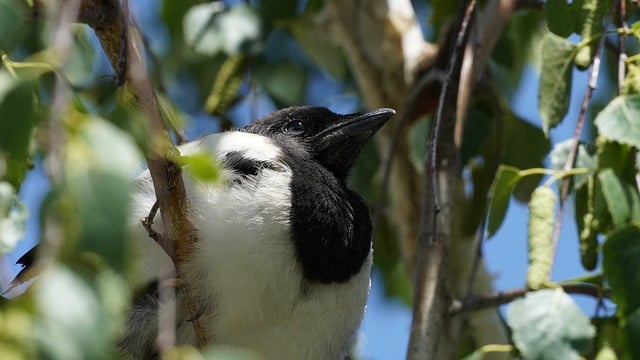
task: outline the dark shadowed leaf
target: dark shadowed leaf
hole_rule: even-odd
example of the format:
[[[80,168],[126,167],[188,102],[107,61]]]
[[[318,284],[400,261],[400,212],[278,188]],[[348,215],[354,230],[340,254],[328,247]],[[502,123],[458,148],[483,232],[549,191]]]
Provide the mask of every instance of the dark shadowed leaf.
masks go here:
[[[183,21],[185,13],[192,7],[197,4],[204,2],[206,0],[182,0],[180,1],[162,1],[161,14],[169,32],[174,41],[182,41],[183,33]]]
[[[490,237],[498,230],[504,219],[509,203],[512,191],[517,182],[520,180],[519,169],[505,165],[501,165],[498,170],[489,195],[490,196],[487,225],[487,236]]]
[[[29,146],[33,129],[38,120],[33,94],[33,82],[15,79],[5,71],[0,71],[0,115],[0,146],[0,163],[5,162],[6,169],[4,174],[0,173],[3,179],[9,182],[18,189],[28,167],[28,159],[30,152]]]
[[[640,229],[634,225],[630,225],[609,234],[603,246],[603,268],[607,281],[611,287],[613,300],[618,306],[618,313],[624,316],[628,315],[640,308],[640,267]]]
[[[573,60],[576,50],[576,46],[568,42],[563,38],[549,32],[544,36],[541,46],[541,67],[539,97],[539,103],[540,115],[542,119],[544,132],[548,134],[549,130],[560,123],[568,110],[571,87],[573,64]]]
[[[621,181],[611,169],[605,169],[598,174],[598,179],[601,185],[603,195],[614,226],[619,227],[623,226],[632,220],[640,220],[640,201],[636,190],[631,186]]]
[[[532,360],[551,360],[562,359],[567,360],[580,359],[579,353],[587,349],[595,333],[594,328],[570,296],[561,289],[545,289],[529,293],[522,299],[512,302],[507,309],[507,322],[513,332],[512,336],[515,344],[525,359]]]
[[[0,0],[0,49],[7,51],[11,49],[20,39],[20,34],[23,29],[23,21],[26,16],[26,12],[22,2],[7,0]]]
[[[548,27],[550,31],[562,37],[567,37],[574,33],[580,32],[580,15],[583,0],[575,0],[570,2],[566,0],[547,0],[544,9]]]
[[[550,142],[539,127],[537,127],[518,117],[514,114],[505,115],[505,124],[503,141],[504,145],[502,164],[509,165],[521,169],[537,168],[544,167],[544,159],[550,149]],[[521,202],[528,202],[532,192],[537,187],[542,175],[533,175],[522,178],[517,184],[513,192],[514,198]]]
[[[296,15],[298,7],[298,1],[294,0],[258,0],[258,10],[267,20],[272,22],[280,20],[288,19]]]
[[[305,87],[307,79],[307,72],[299,66],[290,62],[283,62],[275,64],[265,63],[257,69],[256,74],[259,83],[273,98],[281,104],[287,106],[291,106],[302,103],[305,93]]]
[[[640,338],[640,308],[636,308],[626,319],[626,324],[624,328],[626,335],[627,346],[627,350],[630,354],[632,359],[640,359],[640,343],[636,340]]]
[[[328,25],[326,17],[322,17],[315,13],[308,13],[289,22],[289,28],[292,34],[310,58],[323,69],[335,78],[341,80],[346,78],[348,71],[347,65],[341,49],[335,38],[331,36],[331,32],[323,30],[327,28]]]

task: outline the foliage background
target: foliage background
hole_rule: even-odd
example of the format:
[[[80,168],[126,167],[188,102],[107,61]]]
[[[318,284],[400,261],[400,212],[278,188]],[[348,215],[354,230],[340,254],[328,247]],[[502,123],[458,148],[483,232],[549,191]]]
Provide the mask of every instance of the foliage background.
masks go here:
[[[29,212],[26,241],[2,260],[5,285],[16,272],[12,265],[36,240],[66,239],[55,247],[55,261],[38,288],[11,304],[3,302],[1,325],[7,330],[2,350],[14,354],[46,353],[53,358],[80,354],[109,357],[109,340],[117,336],[121,318],[116,316],[126,305],[129,293],[120,277],[107,276],[106,268],[126,268],[127,260],[122,255],[124,225],[120,217],[127,198],[112,195],[126,193],[129,180],[143,162],[135,146],[150,147],[141,114],[116,95],[114,73],[91,28],[74,24],[70,44],[58,40],[64,27],[54,21],[62,17],[52,1],[40,9],[51,21],[32,20],[27,2],[2,0],[0,4],[0,49],[3,55],[0,114],[0,146],[5,153],[3,179],[17,189]],[[444,72],[452,42],[445,35],[461,20],[457,3],[440,1],[413,1],[410,5],[425,42],[417,48],[389,50],[384,42],[351,44],[352,48],[372,47],[406,61],[419,49],[412,71],[398,72],[395,63],[381,63],[405,89],[380,105],[380,96],[362,83],[359,67],[331,23],[340,21],[327,7],[339,6],[330,1],[231,1],[210,3],[144,0],[129,4],[150,52],[146,58],[154,84],[164,102],[165,117],[190,138],[240,125],[280,107],[299,104],[324,105],[344,114],[376,106],[392,106],[404,111],[411,85],[434,69]],[[594,180],[611,167],[627,193],[592,212],[604,224],[596,230],[600,245],[612,231],[637,231],[637,184],[633,184],[635,150],[639,139],[634,132],[637,97],[630,102],[631,118],[617,117],[631,122],[627,144],[595,142],[597,131],[590,121],[616,96],[615,17],[620,1],[566,1],[530,2],[480,1],[476,20],[480,27],[494,3],[515,4],[504,23],[505,29],[494,34],[495,48],[469,101],[464,140],[459,144],[462,164],[459,193],[467,195],[468,212],[460,212],[452,246],[458,241],[473,255],[474,241],[486,210],[482,199],[487,194],[499,163],[526,169],[554,166],[548,154],[553,145],[572,137],[589,74],[573,65],[580,48],[597,53],[601,23],[609,28],[600,76],[580,139],[593,145],[602,165],[579,163]],[[619,358],[636,358],[640,352],[630,340],[638,332],[637,295],[637,237],[627,235],[619,253],[632,255],[619,261],[621,272],[603,270],[600,261],[591,273],[581,267],[574,196],[568,198],[552,280],[556,282],[591,274],[577,281],[603,290],[613,285],[616,304],[588,296],[572,295],[583,311],[559,313],[562,325],[524,333],[532,336],[527,341],[517,340],[492,312],[489,328],[476,325],[473,317],[465,319],[463,336],[446,339],[447,357],[478,356],[484,345],[514,343],[517,348],[503,347],[493,354],[498,359],[512,351],[530,358],[554,358],[561,351],[592,358],[613,348]],[[409,334],[411,287],[417,232],[418,206],[402,208],[396,177],[389,190],[389,213],[377,225],[375,282],[365,325],[364,358],[393,359],[404,357]],[[524,286],[528,267],[526,201],[542,176],[525,179],[506,200],[510,209],[501,228],[488,224],[492,239],[484,244],[484,274],[490,281],[473,290],[480,295]],[[429,125],[433,123],[438,90],[422,89],[399,152],[404,165],[414,167],[419,180]],[[368,147],[351,180],[375,208],[382,186],[379,165],[385,157],[390,130],[377,145]],[[9,249],[22,227],[26,218],[5,188],[6,226],[1,243]],[[547,289],[532,293],[547,297],[523,303],[524,311],[510,316],[511,332],[520,333],[513,320],[524,319],[549,304],[555,295]],[[375,3],[355,9],[364,13],[387,8],[391,22],[408,2],[396,2],[396,8]],[[637,92],[633,57],[627,64],[625,95]],[[472,263],[473,256],[453,257],[450,279]],[[636,27],[631,25],[625,44],[631,57],[638,51]],[[553,32],[568,39],[542,45],[551,28],[564,21],[570,24]],[[555,344],[544,343],[539,334],[552,330],[567,335]],[[595,334],[587,324],[573,331],[565,326],[594,316]],[[82,322],[70,311],[83,307],[96,313]],[[75,299],[53,301],[69,288],[75,289]],[[627,22],[632,25],[638,9],[628,2]],[[491,339],[481,339],[475,326],[487,334],[499,328]],[[547,141],[539,128],[556,126]],[[491,40],[471,39],[492,50]],[[611,209],[611,203],[628,203],[627,209]],[[538,92],[538,73],[548,77]],[[604,273],[615,284],[604,284],[598,275]],[[502,144],[497,157],[490,155],[496,143]],[[216,170],[203,163],[200,174]],[[36,168],[24,171],[27,158]],[[99,327],[107,319],[115,319],[110,326]],[[105,188],[94,201],[95,188]],[[436,43],[444,56],[437,57]],[[464,297],[450,289],[456,299]],[[109,218],[106,224],[94,219]],[[631,282],[619,284],[627,276]]]

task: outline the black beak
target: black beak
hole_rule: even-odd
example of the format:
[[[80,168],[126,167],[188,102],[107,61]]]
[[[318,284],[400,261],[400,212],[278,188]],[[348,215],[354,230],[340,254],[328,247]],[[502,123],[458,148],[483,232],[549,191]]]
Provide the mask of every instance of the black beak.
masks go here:
[[[382,108],[363,114],[358,114],[344,115],[335,123],[315,136],[315,142],[314,146],[325,166],[329,167],[337,175],[342,175],[346,178],[347,173],[355,161],[358,155],[364,146],[373,135],[395,114],[395,110],[387,108]]]

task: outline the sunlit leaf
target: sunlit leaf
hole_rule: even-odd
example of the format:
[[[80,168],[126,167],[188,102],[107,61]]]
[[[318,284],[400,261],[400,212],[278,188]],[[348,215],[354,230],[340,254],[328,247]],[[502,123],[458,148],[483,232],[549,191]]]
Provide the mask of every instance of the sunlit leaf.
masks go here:
[[[571,298],[560,289],[544,289],[526,294],[524,298],[512,302],[507,309],[507,322],[513,332],[512,336],[515,344],[525,359],[532,360],[551,360],[562,359],[567,360],[580,359],[579,353],[587,349],[595,333],[594,328],[581,310]]]
[[[590,172],[585,174],[579,174],[572,177],[573,181],[573,187],[578,188],[585,184],[589,176],[593,174],[597,166],[597,158],[595,155],[593,150],[589,151],[587,145],[583,143],[578,143],[578,149],[573,167],[576,168],[586,168],[590,170]],[[573,139],[566,139],[568,140],[556,143],[550,155],[551,165],[551,169],[563,171],[570,151],[573,145]]]
[[[610,102],[596,117],[594,122],[600,133],[609,139],[625,144],[631,145],[637,148],[640,147],[640,94],[624,95],[619,96]]]
[[[112,272],[104,272],[94,279],[95,288],[68,268],[56,266],[49,269],[42,276],[36,287],[36,304],[39,314],[35,337],[39,346],[49,359],[112,359],[115,355],[113,345],[123,324],[124,307],[126,303],[126,292],[122,282],[115,279]]]
[[[232,56],[227,58],[218,71],[211,90],[205,102],[205,108],[208,113],[216,115],[225,113],[231,106],[238,95],[238,91],[243,80],[244,72],[244,66],[245,60],[243,56]]]
[[[99,63],[94,46],[89,40],[89,34],[86,32],[91,31],[85,26],[75,25],[73,35],[73,46],[63,69],[64,75],[70,83],[77,87],[86,87],[92,84],[96,81],[95,73],[99,65]]]
[[[573,64],[573,60],[576,50],[576,46],[568,42],[563,38],[549,32],[543,38],[540,51],[541,53],[541,68],[539,94],[539,103],[540,115],[542,119],[544,132],[548,134],[549,130],[559,124],[563,119],[568,110],[571,87]]]
[[[212,182],[218,181],[220,177],[220,166],[216,163],[215,158],[212,154],[205,152],[200,152],[183,157],[185,164],[185,170],[196,179],[201,181]]]
[[[0,181],[0,254],[9,252],[13,250],[19,240],[23,238],[26,228],[26,221],[28,214],[27,208],[20,200],[17,195],[14,188],[9,183]]]
[[[622,86],[621,90],[621,94],[624,95],[640,94],[640,66],[634,63],[628,63],[627,65],[625,77]],[[640,25],[640,21],[636,23]]]
[[[260,50],[264,36],[263,25],[259,16],[253,8],[244,4],[227,8],[220,2],[212,2],[193,6],[184,17],[183,27],[185,42],[193,48],[196,53],[211,56],[221,52],[231,55],[242,53],[253,54]]]
[[[62,204],[67,204],[64,209],[68,215],[75,214],[69,225],[78,227],[70,233],[77,233],[80,241],[78,245],[80,250],[95,252],[101,256],[114,268],[122,269],[124,260],[124,240],[126,238],[128,221],[127,212],[129,197],[133,187],[132,179],[141,164],[141,157],[130,136],[118,129],[110,123],[99,118],[85,118],[81,123],[78,134],[70,139],[66,148],[64,165],[66,180],[62,185],[63,194]],[[66,201],[73,201],[73,207],[66,202],[64,196],[69,196]]]

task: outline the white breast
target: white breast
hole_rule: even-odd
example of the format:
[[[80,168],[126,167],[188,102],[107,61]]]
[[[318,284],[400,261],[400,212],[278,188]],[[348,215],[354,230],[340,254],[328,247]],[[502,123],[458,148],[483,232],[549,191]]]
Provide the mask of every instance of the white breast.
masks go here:
[[[348,345],[362,318],[369,286],[371,253],[360,272],[346,283],[325,285],[306,283],[295,257],[294,245],[288,234],[289,222],[291,171],[284,164],[276,170],[263,169],[251,187],[230,186],[226,183],[216,184],[196,183],[185,177],[185,185],[191,204],[191,219],[198,232],[199,242],[194,252],[192,261],[184,270],[185,280],[191,282],[201,298],[210,303],[210,310],[203,315],[217,343],[246,347],[256,351],[267,359],[337,359],[344,355]],[[209,136],[180,148],[184,155],[205,149],[219,156],[232,151],[238,151],[256,160],[273,161],[279,158],[280,149],[266,137],[245,133],[233,132]],[[136,248],[138,255],[137,272],[144,275],[137,281],[147,281],[161,272],[169,272],[173,268],[168,258],[140,226],[136,224]],[[147,172],[140,178],[141,190],[135,197],[133,212],[136,219],[146,216],[155,199]],[[155,228],[161,231],[161,222],[158,215]],[[227,171],[225,177],[235,176]]]

